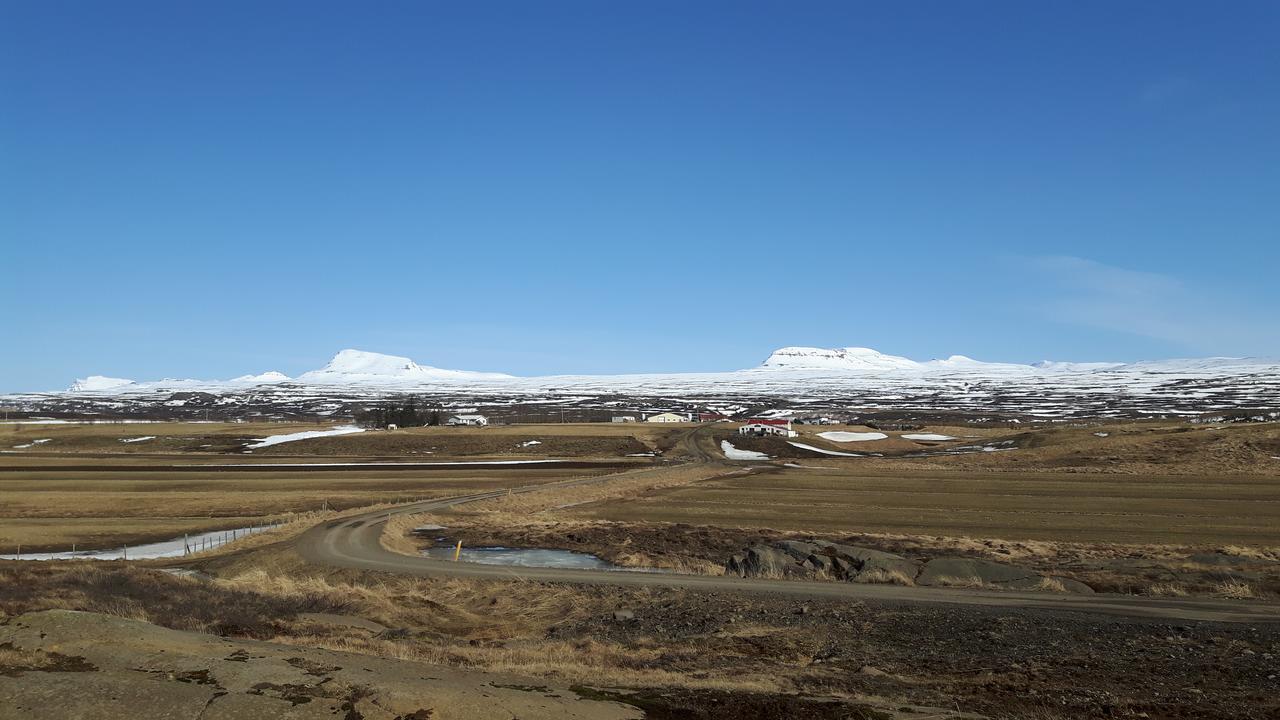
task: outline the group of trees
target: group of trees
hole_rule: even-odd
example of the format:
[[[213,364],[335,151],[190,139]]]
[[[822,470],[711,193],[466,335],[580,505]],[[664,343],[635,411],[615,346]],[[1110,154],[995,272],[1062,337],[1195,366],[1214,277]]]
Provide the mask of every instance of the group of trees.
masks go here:
[[[363,409],[354,413],[354,418],[357,424],[363,427],[383,428],[393,425],[402,428],[429,425],[434,426],[442,424],[442,415],[440,409],[419,409],[413,398],[402,404],[393,404]]]

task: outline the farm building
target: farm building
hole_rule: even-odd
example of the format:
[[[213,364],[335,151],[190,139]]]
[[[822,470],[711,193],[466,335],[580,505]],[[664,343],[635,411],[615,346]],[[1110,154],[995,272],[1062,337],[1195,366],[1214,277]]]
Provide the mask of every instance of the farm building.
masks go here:
[[[775,435],[785,437],[794,437],[798,435],[792,429],[792,424],[789,419],[769,418],[752,418],[745,421],[745,424],[738,429],[739,434],[760,436],[767,435]]]
[[[667,412],[648,416],[645,421],[651,423],[665,423],[686,422],[690,420],[687,416],[675,413]]]
[[[839,424],[838,420],[829,416],[806,416],[804,417],[795,418],[794,422],[797,424],[816,425],[828,425]]]
[[[704,412],[698,414],[698,422],[713,422],[726,421],[730,419],[729,416],[720,413],[710,412]]]
[[[484,426],[488,425],[488,420],[486,416],[477,414],[461,414],[453,416],[448,419],[447,424],[451,426]]]
[[[622,416],[614,416],[611,418],[611,422],[616,423],[630,423],[639,421],[637,417],[628,415]]]
[[[791,429],[789,423],[783,424],[769,423],[757,421],[752,421],[738,428],[739,435],[747,435],[760,436],[773,435],[783,437],[794,437],[798,434]]]

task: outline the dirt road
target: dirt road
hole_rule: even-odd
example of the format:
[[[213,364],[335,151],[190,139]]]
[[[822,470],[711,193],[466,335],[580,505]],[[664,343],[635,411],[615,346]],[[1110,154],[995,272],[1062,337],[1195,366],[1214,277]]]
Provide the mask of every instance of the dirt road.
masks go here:
[[[1280,605],[1272,603],[1203,599],[1170,599],[1108,594],[1080,595],[928,588],[830,582],[810,582],[637,572],[515,567],[443,561],[403,555],[387,550],[379,543],[386,521],[394,515],[436,511],[455,505],[502,496],[508,492],[503,490],[423,502],[323,524],[302,535],[296,542],[297,552],[309,562],[338,567],[425,576],[447,576],[498,579],[505,578],[564,583],[669,587],[741,593],[768,593],[801,597],[842,598],[897,603],[939,603],[1088,612],[1136,618],[1229,622],[1280,622]],[[598,477],[569,481],[563,485],[586,484],[606,480]],[[517,493],[539,489],[532,487],[511,491]]]

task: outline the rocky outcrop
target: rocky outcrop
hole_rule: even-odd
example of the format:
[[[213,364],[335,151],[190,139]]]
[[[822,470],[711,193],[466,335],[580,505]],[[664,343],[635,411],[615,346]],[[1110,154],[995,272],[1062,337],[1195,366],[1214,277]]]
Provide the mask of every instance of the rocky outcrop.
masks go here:
[[[754,545],[731,557],[725,565],[726,574],[742,577],[797,578],[825,577],[843,581],[908,584],[928,586],[1060,591],[1092,594],[1092,589],[1083,583],[1068,578],[1045,576],[1031,569],[974,558],[940,557],[920,561],[875,549],[817,540],[781,540],[768,545]]]

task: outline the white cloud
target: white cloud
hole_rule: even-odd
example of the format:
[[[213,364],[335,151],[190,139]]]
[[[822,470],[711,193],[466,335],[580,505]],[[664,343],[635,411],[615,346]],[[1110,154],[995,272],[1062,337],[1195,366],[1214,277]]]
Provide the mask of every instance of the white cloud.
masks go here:
[[[1038,306],[1041,312],[1056,321],[1135,335],[1177,344],[1197,353],[1220,354],[1272,354],[1278,350],[1275,339],[1280,336],[1280,321],[1253,308],[1248,302],[1225,291],[1192,287],[1173,276],[1112,266],[1089,259],[1069,256],[1049,256],[1030,259],[1030,267],[1051,283],[1044,288],[1046,300]]]

